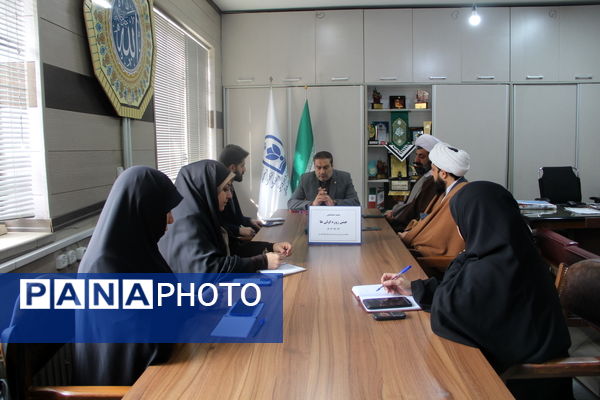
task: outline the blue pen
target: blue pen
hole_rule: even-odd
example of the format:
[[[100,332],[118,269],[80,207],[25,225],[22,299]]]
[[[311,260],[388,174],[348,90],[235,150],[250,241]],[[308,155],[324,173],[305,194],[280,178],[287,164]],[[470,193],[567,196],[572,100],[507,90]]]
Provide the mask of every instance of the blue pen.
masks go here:
[[[396,279],[405,273],[413,267],[410,265],[408,265],[401,271],[392,277],[391,280]],[[379,291],[382,287],[383,289],[383,285],[382,285],[375,291]]]

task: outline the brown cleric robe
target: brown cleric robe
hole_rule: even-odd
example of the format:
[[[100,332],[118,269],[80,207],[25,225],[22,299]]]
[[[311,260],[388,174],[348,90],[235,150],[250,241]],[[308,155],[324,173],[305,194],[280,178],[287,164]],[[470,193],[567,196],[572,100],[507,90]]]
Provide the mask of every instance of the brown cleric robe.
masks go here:
[[[456,257],[465,247],[465,243],[458,233],[457,226],[451,214],[449,205],[451,199],[467,182],[462,180],[454,185],[451,190],[446,196],[440,195],[436,195],[430,202],[425,211],[427,216],[419,221],[415,220],[411,221],[405,231],[405,235],[402,240],[406,246],[417,251],[424,257],[435,256],[445,256]]]

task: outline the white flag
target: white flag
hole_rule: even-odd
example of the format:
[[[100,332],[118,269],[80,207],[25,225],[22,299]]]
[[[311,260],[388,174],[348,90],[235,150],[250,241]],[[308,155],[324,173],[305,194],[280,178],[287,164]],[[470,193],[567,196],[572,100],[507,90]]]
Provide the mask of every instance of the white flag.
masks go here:
[[[287,209],[287,203],[290,193],[289,181],[284,146],[279,134],[274,107],[272,89],[270,89],[268,106],[263,159],[263,168],[260,187],[258,215],[259,219],[271,217],[276,210],[280,209]]]

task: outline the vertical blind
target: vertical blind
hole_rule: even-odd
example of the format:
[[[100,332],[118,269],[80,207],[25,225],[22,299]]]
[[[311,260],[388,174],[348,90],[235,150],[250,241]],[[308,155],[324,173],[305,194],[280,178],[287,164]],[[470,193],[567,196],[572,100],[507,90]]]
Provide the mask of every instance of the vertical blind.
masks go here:
[[[208,116],[209,110],[209,51],[159,12],[155,12],[155,21],[157,52],[155,80],[155,116],[158,168],[174,180],[180,168],[186,164],[210,157],[209,142],[211,142]]]
[[[31,156],[32,142],[28,112],[28,88],[26,50],[26,32],[24,20],[25,12],[25,0],[0,0],[0,220],[4,220],[34,216],[34,202],[32,185],[33,173]]]

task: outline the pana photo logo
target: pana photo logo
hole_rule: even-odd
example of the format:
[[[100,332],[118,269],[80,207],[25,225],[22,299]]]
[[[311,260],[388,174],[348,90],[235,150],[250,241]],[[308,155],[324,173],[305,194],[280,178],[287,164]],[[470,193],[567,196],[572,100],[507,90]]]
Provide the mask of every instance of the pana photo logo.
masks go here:
[[[218,303],[221,296],[225,297],[227,306],[231,306],[233,302],[233,288],[240,288],[240,299],[246,306],[253,307],[261,301],[261,291],[258,285],[254,283],[221,282],[217,284],[188,282],[185,286],[181,283],[156,282],[151,279],[20,279],[20,308],[42,310],[57,309],[153,309],[157,307],[163,307],[166,299],[176,298],[177,307],[187,306],[192,307],[199,305],[206,307],[211,307]]]

